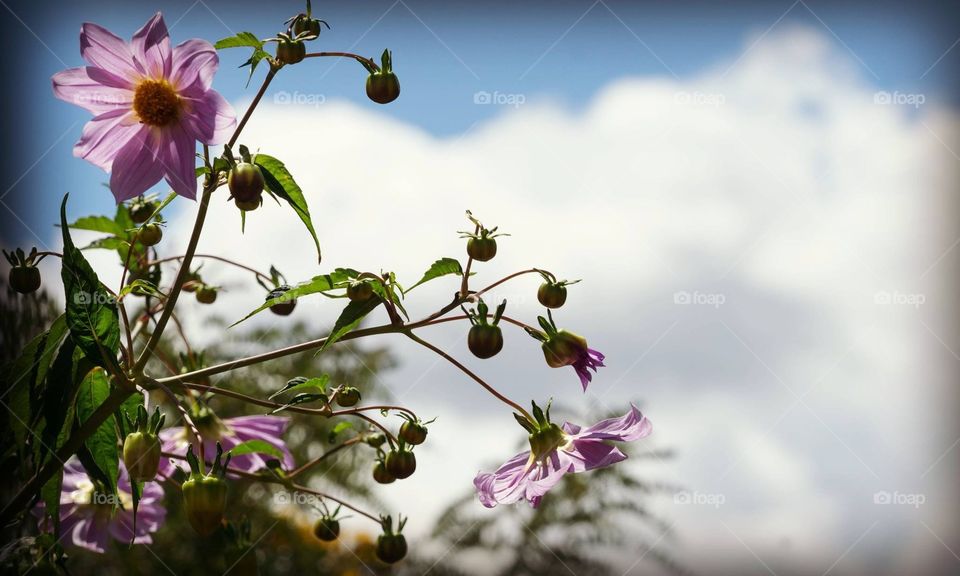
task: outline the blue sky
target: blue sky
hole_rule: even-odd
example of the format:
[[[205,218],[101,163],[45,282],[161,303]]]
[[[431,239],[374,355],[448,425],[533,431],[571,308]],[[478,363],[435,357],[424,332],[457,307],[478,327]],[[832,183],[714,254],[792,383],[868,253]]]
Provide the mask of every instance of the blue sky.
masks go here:
[[[863,80],[885,89],[924,93],[929,98],[948,99],[960,50],[945,52],[955,43],[957,30],[948,14],[931,2],[873,3],[868,7],[836,2],[679,3],[574,1],[515,3],[389,1],[318,4],[315,12],[333,25],[314,46],[320,50],[348,49],[371,56],[389,46],[402,82],[403,96],[381,111],[435,135],[455,137],[505,110],[500,106],[475,106],[472,96],[479,91],[522,94],[528,103],[547,99],[575,109],[582,107],[604,86],[623,76],[689,76],[706,68],[732,65],[753,37],[797,22],[821,29],[856,60]],[[301,6],[296,2],[202,2],[185,0],[158,2],[10,2],[1,11],[8,57],[3,64],[19,89],[2,95],[5,109],[19,111],[8,119],[5,178],[2,185],[6,227],[1,236],[5,243],[47,241],[56,201],[67,191],[73,192],[72,215],[110,209],[111,198],[101,187],[106,178],[100,170],[72,157],[71,148],[89,114],[52,97],[48,78],[58,70],[83,64],[78,52],[78,31],[82,21],[94,21],[127,38],[157,9],[164,12],[175,43],[195,36],[215,40],[233,31],[250,30],[265,38]],[[327,100],[344,99],[376,109],[363,95],[364,72],[354,62],[313,61],[282,74],[273,90],[323,95]],[[263,71],[244,89],[245,71],[236,68],[246,57],[242,50],[224,52],[216,86],[232,102],[250,95]]]

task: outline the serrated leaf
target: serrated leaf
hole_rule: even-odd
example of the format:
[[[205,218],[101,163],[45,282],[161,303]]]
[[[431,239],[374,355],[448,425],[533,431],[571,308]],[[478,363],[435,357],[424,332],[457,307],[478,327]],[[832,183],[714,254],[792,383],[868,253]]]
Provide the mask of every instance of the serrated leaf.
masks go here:
[[[319,241],[311,219],[310,212],[302,191],[281,161],[271,156],[263,154],[256,154],[255,164],[261,168],[267,188],[272,192],[289,203],[308,230],[314,241],[318,256],[318,262],[322,260],[322,256]]]
[[[416,287],[429,281],[447,275],[454,274],[459,276],[463,276],[463,270],[461,265],[458,260],[445,257],[434,262],[419,281],[405,290],[404,293],[407,293]]]
[[[293,406],[318,401],[328,404],[329,400],[325,394],[317,394],[303,393],[295,396],[282,406],[273,410],[270,414],[275,414]]]
[[[284,454],[281,450],[266,441],[253,439],[246,441],[232,448],[229,452],[233,457],[250,454],[268,454],[283,461]]]
[[[4,371],[4,395],[9,397],[8,404],[13,416],[9,420],[16,446],[24,446],[29,423],[33,421],[43,394],[47,373],[53,361],[55,352],[60,346],[67,334],[65,315],[60,315],[48,330],[34,338],[23,350],[18,358]]]
[[[283,388],[272,394],[269,398],[273,398],[281,394],[296,391],[308,389],[316,389],[322,392],[326,392],[326,387],[330,379],[329,374],[325,374],[319,377],[309,378],[300,377],[289,380]]]
[[[240,47],[247,47],[262,48],[263,44],[257,36],[250,32],[244,31],[230,37],[224,38],[216,42],[214,46],[217,50]]]
[[[308,281],[300,283],[276,298],[268,300],[263,304],[243,318],[230,326],[235,326],[256,314],[278,303],[286,302],[292,299],[333,289],[344,282],[357,276],[357,272],[352,270],[340,268],[329,274],[316,276]]]
[[[70,228],[105,233],[113,235],[121,236],[126,234],[126,229],[124,228],[114,220],[108,217],[100,215],[94,215],[79,218],[74,222],[68,225]]]
[[[102,249],[115,250],[119,251],[128,249],[129,242],[124,238],[113,236],[94,240],[80,250]]]
[[[381,302],[379,298],[371,298],[365,301],[351,301],[344,309],[338,318],[329,336],[317,353],[321,353],[328,347],[357,327],[364,317],[379,306]]]
[[[109,482],[108,486],[115,494],[119,470],[119,456],[115,417],[111,414],[84,443],[98,469],[104,474]],[[77,396],[77,415],[78,423],[82,425],[107,398],[110,393],[109,379],[106,372],[101,368],[96,368],[88,373],[81,383]]]
[[[119,318],[115,301],[100,282],[98,277],[79,249],[73,245],[66,219],[66,207],[67,197],[65,194],[61,207],[61,219],[63,242],[63,252],[61,276],[63,281],[66,300],[66,319],[71,338],[90,360],[102,366],[114,365],[120,341]]]
[[[119,293],[117,298],[122,298],[128,294],[140,295],[145,296],[166,297],[153,283],[145,279],[138,279],[125,286]]]

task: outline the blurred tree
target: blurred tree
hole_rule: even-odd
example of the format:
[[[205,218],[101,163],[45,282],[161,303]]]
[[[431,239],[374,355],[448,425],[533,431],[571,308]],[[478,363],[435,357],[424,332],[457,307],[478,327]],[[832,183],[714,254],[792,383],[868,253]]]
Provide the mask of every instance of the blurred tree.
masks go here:
[[[642,479],[630,466],[619,465],[599,469],[586,474],[568,474],[534,509],[524,503],[497,507],[495,512],[480,508],[473,490],[449,506],[437,521],[430,545],[425,544],[414,550],[431,550],[434,555],[421,553],[403,566],[402,574],[430,574],[441,576],[478,573],[504,575],[577,574],[621,574],[624,568],[611,561],[629,557],[649,559],[672,573],[681,574],[685,572],[665,549],[673,534],[669,522],[649,511],[650,500],[659,494],[677,493],[677,487]],[[617,446],[633,460],[667,460],[672,454],[666,451],[640,451],[624,443]],[[576,418],[577,421],[595,421],[599,418]]]

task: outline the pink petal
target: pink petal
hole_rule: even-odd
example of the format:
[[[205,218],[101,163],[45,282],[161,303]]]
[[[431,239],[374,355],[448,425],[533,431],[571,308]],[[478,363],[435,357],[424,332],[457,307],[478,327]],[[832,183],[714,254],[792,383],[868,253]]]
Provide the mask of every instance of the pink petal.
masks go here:
[[[144,127],[133,136],[120,150],[113,162],[111,170],[110,188],[118,203],[136,197],[144,192],[159,181],[164,175],[163,165],[157,157],[156,151],[159,144],[151,129]]]
[[[195,150],[196,152],[196,143],[193,137],[179,124],[175,124],[162,130],[161,135],[161,147],[158,156],[163,165],[165,178],[168,183],[178,195],[195,200],[197,184]]]
[[[597,440],[574,440],[571,446],[567,449],[558,451],[561,458],[569,465],[572,472],[581,472],[609,466],[624,460],[628,457],[616,447]]]
[[[74,156],[84,159],[109,172],[119,151],[137,134],[144,128],[127,109],[117,109],[102,114],[94,118],[85,125],[80,139],[75,145],[73,151]]]
[[[141,63],[147,75],[153,78],[169,78],[171,70],[171,50],[168,32],[161,13],[158,12],[139,30],[134,35],[131,44],[134,58]]]
[[[109,541],[109,536],[107,527],[98,522],[95,516],[85,516],[78,519],[69,532],[63,532],[70,535],[70,541],[73,545],[93,551],[102,553],[106,551],[106,547]]]
[[[172,57],[172,67],[170,80],[179,92],[199,97],[211,88],[213,79],[218,67],[219,60],[215,49],[208,41],[197,39],[193,39],[184,42],[173,48]]]
[[[618,441],[633,441],[648,436],[652,431],[652,424],[639,410],[635,405],[631,404],[631,411],[622,417],[604,420],[575,434],[575,439],[613,440]]]
[[[533,465],[530,461],[530,452],[524,452],[515,456],[503,465],[494,473],[481,473],[473,480],[481,502],[485,507],[494,508],[498,503],[507,504],[515,502],[525,496],[530,478],[530,473]]]
[[[183,121],[194,138],[205,144],[212,145],[221,144],[228,141],[236,125],[236,116],[230,104],[217,92],[210,89],[199,98],[184,98],[188,111]]]
[[[84,23],[81,28],[80,43],[82,57],[92,65],[123,79],[130,83],[143,73],[143,70],[136,65],[130,46],[123,40],[102,27],[91,23]]]
[[[59,99],[79,106],[97,115],[117,109],[128,109],[132,106],[133,92],[127,89],[106,85],[93,77],[98,74],[103,77],[106,73],[96,68],[88,67],[80,67],[62,71],[52,76],[52,83],[54,94]]]

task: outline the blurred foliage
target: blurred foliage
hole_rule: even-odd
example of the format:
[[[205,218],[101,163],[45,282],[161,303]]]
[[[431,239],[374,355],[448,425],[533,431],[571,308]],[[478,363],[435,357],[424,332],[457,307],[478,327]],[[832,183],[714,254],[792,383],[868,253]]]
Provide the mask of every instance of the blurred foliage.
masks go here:
[[[0,288],[0,365],[12,361],[33,337],[42,332],[56,318],[59,313],[57,304],[42,290],[26,295],[15,293],[4,279]]]

